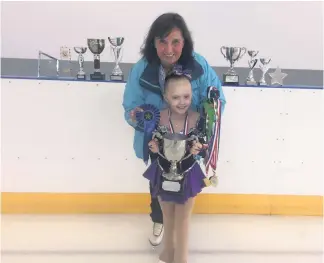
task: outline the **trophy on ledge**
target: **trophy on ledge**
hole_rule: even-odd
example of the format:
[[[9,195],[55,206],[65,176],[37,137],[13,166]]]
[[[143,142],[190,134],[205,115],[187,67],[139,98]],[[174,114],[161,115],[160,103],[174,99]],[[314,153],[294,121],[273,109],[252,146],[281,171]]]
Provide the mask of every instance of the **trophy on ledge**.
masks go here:
[[[105,80],[105,74],[101,73],[100,70],[100,55],[104,49],[105,47],[105,40],[103,39],[87,39],[87,43],[90,51],[94,54],[94,73],[92,74],[90,74],[90,79],[93,80]]]
[[[87,51],[87,47],[74,47],[74,51],[79,54],[78,55],[79,69],[79,70],[76,76],[77,79],[85,80],[86,78],[86,74],[83,69],[84,61],[84,59],[83,54]]]
[[[71,48],[66,46],[61,46],[60,49],[60,59],[62,63],[61,64],[61,73],[65,74],[65,76],[68,75],[69,77],[72,76],[72,69],[71,52]]]
[[[244,56],[246,52],[246,48],[244,47],[232,47],[222,46],[220,50],[224,57],[224,58],[230,62],[230,69],[224,74],[223,75],[223,84],[226,85],[233,85],[238,86],[239,84],[239,77],[237,73],[235,72],[234,67],[234,63]]]
[[[269,64],[271,60],[271,58],[267,58],[264,57],[260,58],[260,61],[262,65],[260,65],[260,69],[262,70],[262,76],[258,84],[261,86],[266,86],[268,85],[266,81],[265,82],[265,77],[266,73],[269,69],[270,68]]]
[[[122,46],[124,42],[125,38],[123,37],[108,37],[108,39],[111,45],[111,49],[113,50],[115,61],[116,64],[110,76],[110,80],[122,81],[124,80],[124,76],[119,66],[119,62],[121,61],[122,55]]]
[[[253,73],[253,71],[257,63],[258,59],[255,58],[259,52],[260,51],[248,50],[247,52],[250,57],[250,61],[249,59],[248,63],[250,70],[250,71],[245,83],[247,85],[257,85],[257,83],[254,78]]]

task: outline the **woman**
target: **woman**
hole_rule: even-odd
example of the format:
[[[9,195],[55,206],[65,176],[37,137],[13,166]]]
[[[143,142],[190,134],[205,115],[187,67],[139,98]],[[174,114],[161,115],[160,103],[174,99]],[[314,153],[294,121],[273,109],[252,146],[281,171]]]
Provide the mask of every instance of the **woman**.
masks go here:
[[[129,124],[135,128],[134,142],[133,145],[136,156],[141,159],[145,159],[143,151],[143,132],[136,128],[135,113],[140,110],[138,107],[142,104],[146,103],[155,105],[160,110],[164,109],[166,106],[163,100],[163,89],[166,75],[170,72],[175,65],[181,65],[184,70],[190,70],[192,74],[191,84],[192,88],[192,109],[197,110],[200,108],[201,101],[206,98],[208,87],[213,86],[219,90],[222,103],[222,113],[226,102],[222,89],[221,83],[215,72],[204,58],[194,51],[192,38],[184,20],[179,14],[173,13],[165,13],[158,17],[151,26],[143,47],[141,51],[142,57],[131,69],[125,89],[123,98],[124,118]],[[152,189],[150,186],[151,200],[151,218],[153,222],[153,232],[149,240],[153,246],[159,245],[163,237],[163,217],[160,205],[158,199],[152,196]]]

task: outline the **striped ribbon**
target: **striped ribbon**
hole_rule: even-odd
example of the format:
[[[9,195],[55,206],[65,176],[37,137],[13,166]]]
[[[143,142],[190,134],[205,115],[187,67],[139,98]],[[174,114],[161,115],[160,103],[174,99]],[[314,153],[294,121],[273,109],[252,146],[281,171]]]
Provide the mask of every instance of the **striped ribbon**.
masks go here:
[[[213,127],[213,135],[211,140],[213,144],[210,144],[208,158],[206,164],[206,173],[207,175],[210,167],[211,167],[213,171],[213,175],[217,174],[216,173],[219,149],[220,136],[221,116],[221,102],[219,98],[216,101],[214,98],[213,106],[215,113],[216,120]]]

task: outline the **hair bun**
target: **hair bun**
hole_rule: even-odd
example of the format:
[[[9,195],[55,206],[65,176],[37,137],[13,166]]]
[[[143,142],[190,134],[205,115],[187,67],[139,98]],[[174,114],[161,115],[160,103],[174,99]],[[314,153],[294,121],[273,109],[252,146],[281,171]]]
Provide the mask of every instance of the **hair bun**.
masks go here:
[[[176,76],[184,76],[191,80],[192,79],[191,70],[187,69],[183,69],[181,65],[175,65],[172,70],[168,73],[167,77]]]

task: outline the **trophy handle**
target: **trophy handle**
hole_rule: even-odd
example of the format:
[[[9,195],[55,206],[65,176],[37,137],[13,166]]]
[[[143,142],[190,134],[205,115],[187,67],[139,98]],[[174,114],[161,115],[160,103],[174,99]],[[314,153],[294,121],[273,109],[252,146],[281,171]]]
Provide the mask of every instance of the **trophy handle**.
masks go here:
[[[224,47],[223,45],[220,49],[221,52],[224,57],[225,58],[226,58],[225,53],[224,55],[223,49],[227,50],[226,49],[225,45]]]
[[[241,56],[239,58],[241,59],[245,54],[247,50],[245,47],[242,47],[241,49],[242,51]]]

